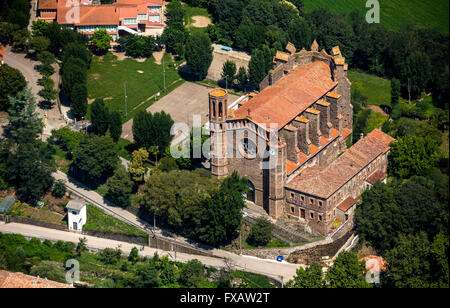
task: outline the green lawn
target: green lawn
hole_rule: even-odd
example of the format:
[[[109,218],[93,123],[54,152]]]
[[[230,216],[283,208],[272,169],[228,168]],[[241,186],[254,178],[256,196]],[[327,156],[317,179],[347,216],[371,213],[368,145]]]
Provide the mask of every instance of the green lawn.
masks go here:
[[[164,92],[163,69],[162,65],[156,64],[153,57],[149,58],[144,62],[138,62],[133,59],[129,58],[119,61],[115,55],[108,53],[101,59],[98,57],[94,57],[88,73],[88,95],[89,99],[100,98],[104,98],[107,106],[112,110],[119,111],[122,115],[122,119],[126,121],[134,117],[139,110],[145,110],[155,101],[154,96],[159,92],[162,96],[168,93],[180,85],[184,82],[173,65],[170,55],[166,54],[165,57],[166,85],[167,89]],[[125,116],[125,103],[124,99],[125,83],[127,94],[127,116]],[[89,119],[89,110],[87,116]]]
[[[87,207],[87,223],[83,227],[84,230],[97,231],[99,232],[114,233],[129,235],[147,237],[148,234],[140,230],[113,217],[106,214],[99,209],[93,206],[88,204]]]
[[[391,97],[390,93],[391,89],[390,81],[389,79],[381,78],[375,75],[365,73],[360,71],[354,70],[348,70],[348,79],[352,82],[352,87],[358,87],[364,96],[368,97],[367,105],[374,105],[378,106],[383,105],[390,106],[390,101]]]
[[[275,286],[270,283],[269,279],[265,276],[257,274],[241,271],[233,271],[232,273],[232,277],[235,278],[239,278],[246,282],[250,288],[275,288]]]
[[[392,29],[398,29],[406,25],[411,23],[423,28],[434,28],[445,33],[449,33],[449,1],[447,0],[383,0],[379,0],[380,6],[380,23],[386,27]],[[342,13],[347,14],[355,10],[359,10],[365,15],[368,10],[365,6],[367,0],[305,0],[305,9],[307,13],[319,8],[323,8],[336,13]]]
[[[212,18],[211,17],[208,12],[207,9],[203,8],[189,6],[188,4],[184,4],[183,7],[185,10],[185,24],[188,26],[194,22],[194,21],[192,18],[192,17],[197,16],[204,16],[210,18]]]

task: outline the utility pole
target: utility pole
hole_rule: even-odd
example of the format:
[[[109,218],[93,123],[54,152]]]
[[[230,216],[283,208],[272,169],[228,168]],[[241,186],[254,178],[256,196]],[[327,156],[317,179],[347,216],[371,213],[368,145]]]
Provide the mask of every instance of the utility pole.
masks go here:
[[[166,90],[166,85],[165,70],[165,66],[164,57],[164,53],[162,59],[163,70],[163,74],[164,86],[164,90]]]
[[[125,102],[125,119],[127,116],[127,96],[126,87],[126,83],[125,81],[124,86]]]

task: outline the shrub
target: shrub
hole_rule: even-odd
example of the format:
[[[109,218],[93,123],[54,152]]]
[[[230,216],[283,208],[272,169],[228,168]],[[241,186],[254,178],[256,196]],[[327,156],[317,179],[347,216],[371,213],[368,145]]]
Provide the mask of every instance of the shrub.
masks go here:
[[[265,218],[263,217],[259,217],[256,221],[256,225],[252,226],[251,231],[247,239],[247,242],[252,245],[257,246],[265,246],[271,241],[272,237],[273,226],[272,223]]]
[[[52,194],[54,196],[57,198],[61,198],[65,195],[66,191],[66,187],[64,181],[62,180],[57,180],[54,184]]]

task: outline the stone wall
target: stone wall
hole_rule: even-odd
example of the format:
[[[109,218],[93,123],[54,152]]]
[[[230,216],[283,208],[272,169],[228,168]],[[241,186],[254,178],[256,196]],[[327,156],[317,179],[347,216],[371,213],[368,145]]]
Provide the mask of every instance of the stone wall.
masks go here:
[[[314,262],[322,262],[322,256],[328,256],[331,258],[336,254],[352,235],[354,231],[350,230],[346,234],[332,242],[328,244],[320,245],[307,249],[294,251],[289,255],[288,260],[291,263],[295,263],[304,264],[308,265]]]

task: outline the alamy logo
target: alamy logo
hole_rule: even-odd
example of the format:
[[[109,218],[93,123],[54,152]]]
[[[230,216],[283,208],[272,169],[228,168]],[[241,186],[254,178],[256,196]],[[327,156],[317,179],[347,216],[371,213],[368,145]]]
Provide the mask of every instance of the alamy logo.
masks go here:
[[[66,8],[71,8],[66,12],[65,16],[65,20],[67,24],[76,24],[80,22],[80,4],[78,0],[68,0],[66,3]]]
[[[380,282],[380,270],[381,270],[379,261],[375,259],[368,259],[366,262],[366,269],[368,269],[368,270],[365,277],[367,282],[371,284],[379,284]]]
[[[65,265],[66,269],[70,269],[66,272],[66,282],[71,285],[73,285],[74,282],[80,280],[80,267],[79,262],[75,259],[70,259],[66,261]]]
[[[367,0],[366,4],[366,8],[370,8],[367,12],[365,18],[366,18],[366,22],[370,24],[373,23],[380,23],[380,4],[378,0]]]

